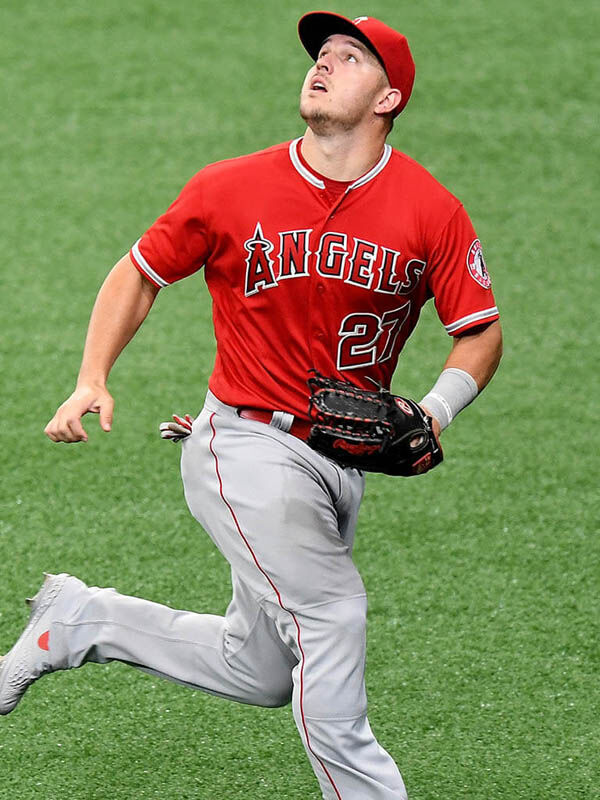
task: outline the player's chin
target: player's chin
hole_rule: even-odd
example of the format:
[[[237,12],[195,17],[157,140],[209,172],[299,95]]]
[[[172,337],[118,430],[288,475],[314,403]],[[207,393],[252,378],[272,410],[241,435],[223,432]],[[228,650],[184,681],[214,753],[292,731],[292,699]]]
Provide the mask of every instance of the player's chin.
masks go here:
[[[300,113],[303,118],[310,114],[315,105],[312,97],[306,95],[303,91],[300,97],[299,108]]]
[[[308,125],[314,124],[319,127],[331,121],[331,116],[323,103],[316,101],[311,98],[305,99],[301,98],[299,111],[301,116]]]

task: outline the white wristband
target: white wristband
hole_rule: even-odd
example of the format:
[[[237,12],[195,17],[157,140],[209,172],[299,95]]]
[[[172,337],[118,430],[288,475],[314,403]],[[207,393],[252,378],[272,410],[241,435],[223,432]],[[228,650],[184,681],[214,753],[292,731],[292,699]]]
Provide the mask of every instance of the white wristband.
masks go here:
[[[441,374],[429,393],[422,399],[420,404],[428,409],[430,413],[438,419],[442,430],[448,426],[457,414],[474,400],[479,391],[476,381],[468,372],[457,368],[446,368]]]

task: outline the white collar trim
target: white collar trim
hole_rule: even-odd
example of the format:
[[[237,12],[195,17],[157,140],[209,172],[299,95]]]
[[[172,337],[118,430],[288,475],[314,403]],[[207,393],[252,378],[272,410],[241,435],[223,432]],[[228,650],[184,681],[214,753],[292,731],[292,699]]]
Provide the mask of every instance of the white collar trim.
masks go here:
[[[352,190],[361,186],[372,180],[374,178],[385,168],[392,154],[392,146],[386,143],[384,146],[384,150],[379,162],[364,175],[348,187],[348,191]]]
[[[303,137],[299,137],[290,143],[289,150],[290,157],[293,165],[303,178],[316,187],[325,190],[325,183],[314,175],[307,169],[305,167],[300,160],[297,150],[299,143]]]
[[[289,144],[289,154],[293,165],[298,172],[307,182],[320,189],[325,189],[326,187],[324,182],[306,168],[302,163],[298,154],[298,147],[302,137],[298,137]],[[392,154],[392,146],[386,143],[380,160],[364,175],[348,186],[347,192],[364,185],[377,176],[386,166]]]

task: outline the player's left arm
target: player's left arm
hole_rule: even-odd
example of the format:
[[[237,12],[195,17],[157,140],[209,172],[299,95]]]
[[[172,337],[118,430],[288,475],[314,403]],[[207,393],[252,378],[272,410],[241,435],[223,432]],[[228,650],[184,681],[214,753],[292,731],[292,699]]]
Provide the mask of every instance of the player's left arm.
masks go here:
[[[483,390],[493,376],[500,362],[502,355],[502,332],[499,319],[486,325],[471,329],[460,335],[456,336],[450,353],[444,365],[444,370],[451,367],[464,370],[471,375],[477,384],[479,392]]]
[[[470,329],[454,338],[453,345],[437,383],[423,399],[421,405],[433,419],[434,432],[438,435],[452,420],[460,410],[474,399],[485,387],[494,375],[502,356],[502,332],[499,319],[485,325]]]

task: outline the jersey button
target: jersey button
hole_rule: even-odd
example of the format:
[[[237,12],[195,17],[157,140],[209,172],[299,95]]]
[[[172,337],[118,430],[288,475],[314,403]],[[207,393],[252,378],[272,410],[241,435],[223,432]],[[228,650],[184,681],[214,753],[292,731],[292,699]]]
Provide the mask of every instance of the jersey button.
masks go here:
[[[323,294],[325,290],[325,288],[323,284],[322,283],[318,283],[316,289],[317,287],[317,291],[319,294]]]

